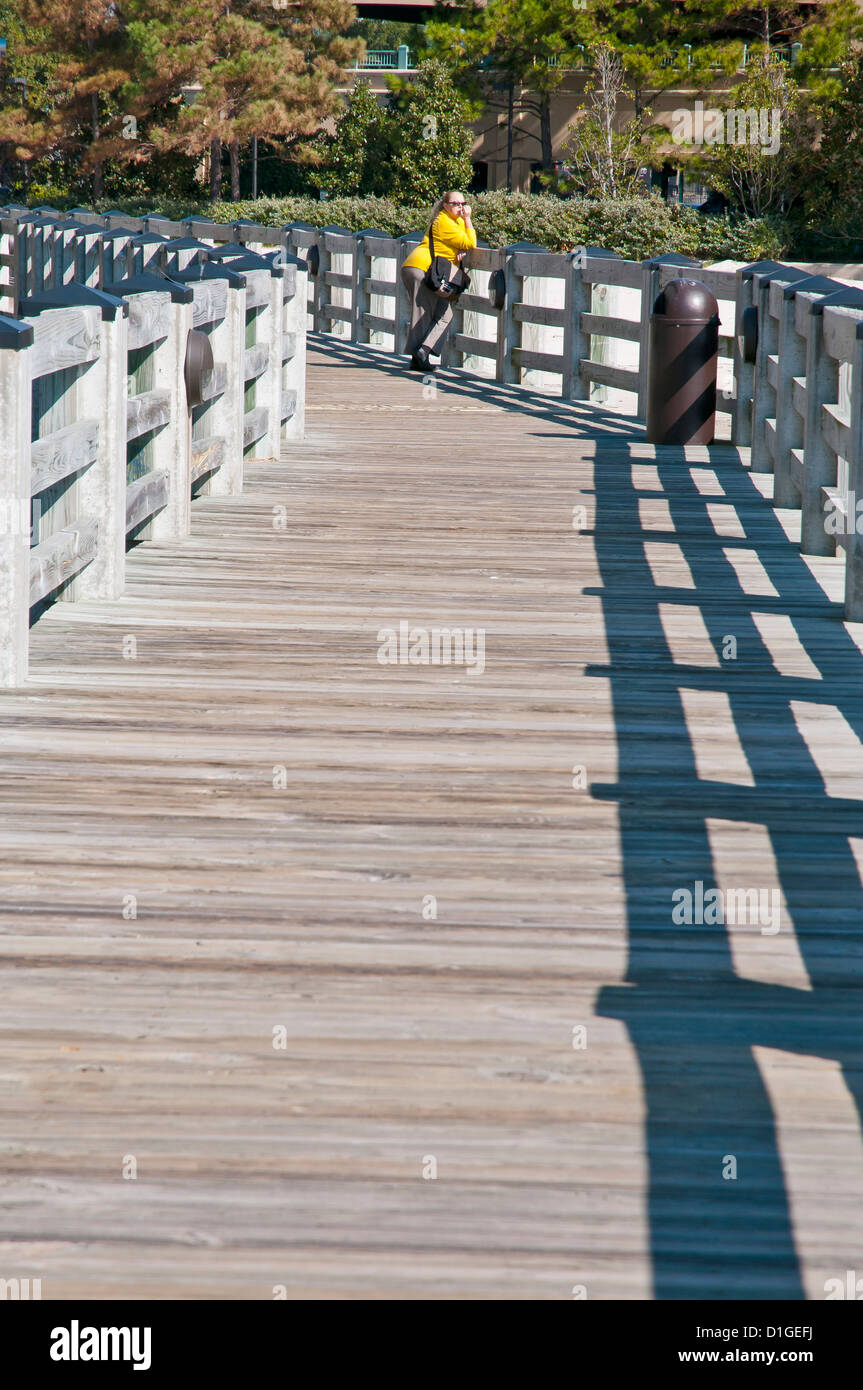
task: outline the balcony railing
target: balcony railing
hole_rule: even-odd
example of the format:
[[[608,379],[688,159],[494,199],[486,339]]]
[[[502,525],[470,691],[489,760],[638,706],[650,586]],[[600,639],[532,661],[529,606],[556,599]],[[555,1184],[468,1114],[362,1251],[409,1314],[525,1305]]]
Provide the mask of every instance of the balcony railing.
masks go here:
[[[407,45],[402,45],[396,49],[373,49],[367,50],[363,58],[354,65],[354,70],[375,69],[405,70],[411,68],[411,54]]]

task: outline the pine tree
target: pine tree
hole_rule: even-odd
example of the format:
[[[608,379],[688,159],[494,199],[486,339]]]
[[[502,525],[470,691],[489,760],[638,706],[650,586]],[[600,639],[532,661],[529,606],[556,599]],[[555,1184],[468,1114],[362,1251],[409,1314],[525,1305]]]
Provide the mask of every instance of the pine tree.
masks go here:
[[[351,5],[336,0],[196,0],[131,0],[130,40],[138,56],[138,100],[151,107],[166,101],[183,86],[192,90],[193,101],[180,107],[175,97],[170,117],[153,126],[148,135],[155,150],[177,149],[189,154],[210,153],[210,198],[220,196],[222,146],[227,146],[230,158],[232,199],[239,198],[240,151],[256,136],[288,144],[304,155],[308,141],[337,109],[336,85],[363,45],[342,35],[356,15]]]
[[[44,92],[45,110],[34,106],[29,98],[24,114],[2,132],[2,139],[11,136],[25,158],[54,151],[77,155],[82,171],[92,174],[93,197],[102,197],[104,161],[115,154],[128,153],[124,130],[130,129],[123,97],[130,80],[120,12],[111,0],[16,0],[17,16],[21,24],[26,56],[37,66],[51,71]]]
[[[512,187],[513,144],[516,121],[521,113],[528,113],[537,120],[538,132],[520,131],[538,142],[543,169],[551,172],[553,159],[550,111],[551,97],[564,79],[568,67],[581,65],[587,41],[595,35],[588,12],[568,0],[488,0],[487,4],[472,0],[472,8],[461,11],[458,28],[440,21],[427,24],[426,35],[432,51],[453,69],[456,80],[469,96],[481,100],[488,109],[506,112],[507,138],[507,189]]]

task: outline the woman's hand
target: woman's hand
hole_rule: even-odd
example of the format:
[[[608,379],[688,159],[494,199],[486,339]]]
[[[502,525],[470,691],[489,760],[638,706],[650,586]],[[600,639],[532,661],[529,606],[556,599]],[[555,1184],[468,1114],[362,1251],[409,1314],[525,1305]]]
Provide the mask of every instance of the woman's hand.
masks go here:
[[[466,224],[470,224],[471,220],[471,205],[465,204],[462,209],[462,215]]]

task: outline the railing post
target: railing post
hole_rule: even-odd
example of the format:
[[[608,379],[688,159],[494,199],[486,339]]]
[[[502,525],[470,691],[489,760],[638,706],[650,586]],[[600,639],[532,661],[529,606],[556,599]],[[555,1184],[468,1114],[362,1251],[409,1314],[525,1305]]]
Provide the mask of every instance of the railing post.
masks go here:
[[[495,370],[495,378],[498,382],[506,384],[518,383],[520,379],[520,369],[516,368],[513,361],[513,350],[521,346],[521,323],[515,318],[513,310],[515,303],[521,300],[521,278],[515,274],[514,253],[506,247],[504,260],[505,302],[498,318]]]
[[[581,327],[582,315],[591,313],[593,284],[585,280],[583,273],[586,259],[586,248],[579,248],[570,255],[570,272],[565,283],[565,319],[563,345],[563,355],[564,367],[562,385],[562,398],[572,400],[588,400],[590,396],[590,383],[583,379],[580,369],[581,360],[590,358],[591,336],[583,332]]]
[[[30,350],[34,337],[33,327],[5,316],[0,318],[0,509],[0,650],[0,686],[11,687],[22,685],[27,677],[29,634],[31,465],[32,367]]]
[[[371,312],[371,295],[365,284],[366,279],[372,279],[373,238],[384,234],[372,229],[364,229],[356,234],[356,253],[354,263],[354,311],[352,323],[352,341],[361,344],[370,344],[371,331],[365,321],[365,315]]]
[[[0,313],[7,315],[14,315],[16,306],[15,279],[16,241],[18,233],[17,222],[12,217],[3,217],[0,221]]]
[[[98,522],[98,538],[93,560],[71,582],[63,592],[63,599],[117,599],[123,591],[125,577],[127,416],[128,384],[128,304],[119,298],[112,307],[106,304],[102,309],[100,330],[101,346],[99,356],[80,376],[75,387],[77,418],[94,417],[99,420],[99,441],[96,461],[79,475],[77,486],[78,515]]]
[[[313,331],[319,333],[328,331],[329,323],[324,311],[328,303],[328,287],[326,281],[326,276],[331,264],[331,257],[326,244],[326,237],[324,232],[317,229],[313,245],[317,246],[318,260],[318,267],[314,282],[313,319]]]
[[[648,384],[649,380],[648,363],[650,320],[654,303],[658,294],[659,267],[655,259],[649,259],[642,263],[642,276],[637,403],[637,419],[646,420]]]
[[[398,249],[396,268],[394,331],[394,353],[404,354],[410,329],[411,305],[408,293],[402,281],[401,272],[405,261],[422,238],[416,233],[407,233],[397,239]]]
[[[223,465],[211,475],[201,488],[202,495],[219,496],[233,496],[242,494],[244,466],[243,450],[245,379],[245,277],[228,277],[225,316],[210,333],[214,358],[227,364],[227,383],[225,392],[213,402],[210,414],[213,432],[226,440]]]
[[[803,444],[804,471],[803,476],[801,534],[801,553],[832,556],[836,550],[836,537],[826,530],[823,487],[835,487],[837,480],[837,456],[824,438],[822,409],[825,403],[839,402],[839,363],[829,356],[824,347],[824,312],[832,306],[863,309],[863,293],[850,287],[843,287],[834,294],[812,302],[808,313],[806,365],[806,411],[804,419]],[[853,433],[855,423],[852,414],[851,427]],[[855,384],[852,377],[852,401]]]
[[[767,446],[766,433],[766,420],[775,417],[775,393],[770,381],[770,358],[778,353],[778,325],[770,313],[770,284],[775,281],[788,285],[810,278],[805,272],[768,262],[763,270],[757,269],[753,276],[753,300],[758,316],[758,337],[753,376],[753,398],[751,420],[751,471],[761,473],[773,472],[773,459]]]
[[[306,263],[299,258],[289,258],[286,267],[282,350],[283,368],[281,381],[283,402],[281,408],[283,436],[286,440],[303,440],[305,432],[305,405],[308,275]],[[293,407],[288,414],[288,406]]]
[[[175,286],[170,289],[170,325],[167,337],[156,344],[152,352],[153,372],[153,389],[168,391],[170,399],[170,419],[155,435],[152,444],[152,472],[165,471],[168,476],[168,493],[166,505],[152,516],[147,527],[147,538],[159,541],[181,539],[189,534],[191,526],[191,415],[187,403],[184,371],[188,338],[193,326],[193,290],[186,286]]]
[[[737,283],[735,301],[735,316],[733,362],[734,388],[731,435],[732,443],[740,447],[747,447],[751,444],[752,432],[752,407],[754,372],[754,363],[747,361],[744,349],[744,316],[747,310],[753,308],[753,267],[741,267],[736,271]]]
[[[778,508],[795,508],[801,506],[801,493],[794,480],[794,451],[801,449],[804,443],[804,423],[794,406],[794,380],[805,376],[807,357],[807,343],[796,330],[796,296],[799,291],[808,297],[818,294],[827,295],[838,287],[837,283],[819,276],[785,287],[776,285],[768,292],[777,311],[778,325],[778,353],[773,440],[774,484],[773,505]]]
[[[856,501],[863,496],[863,318],[856,326],[851,373],[850,434],[848,456],[848,496],[845,589],[845,616],[848,621],[863,622],[863,539],[857,527]]]

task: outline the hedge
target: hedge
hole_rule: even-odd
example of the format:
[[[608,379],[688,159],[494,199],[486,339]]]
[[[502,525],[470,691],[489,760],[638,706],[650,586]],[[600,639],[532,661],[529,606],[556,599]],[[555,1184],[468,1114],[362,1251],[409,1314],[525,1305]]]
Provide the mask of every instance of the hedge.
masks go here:
[[[481,193],[471,198],[477,235],[495,248],[520,241],[531,241],[551,251],[564,251],[581,244],[599,246],[636,261],[671,251],[705,260],[731,259],[749,261],[788,254],[781,228],[763,220],[707,216],[679,204],[667,204],[657,196],[617,201],[561,199],[551,195],[498,192]],[[267,198],[221,203],[160,201],[158,209],[138,200],[110,205],[137,217],[155,209],[176,220],[198,213],[223,222],[245,217],[264,225],[280,226],[291,221],[305,221],[315,226],[340,225],[353,231],[373,227],[393,236],[423,228],[429,209],[401,206],[388,198],[370,196],[319,200],[306,197]],[[109,203],[97,204],[104,212]]]

